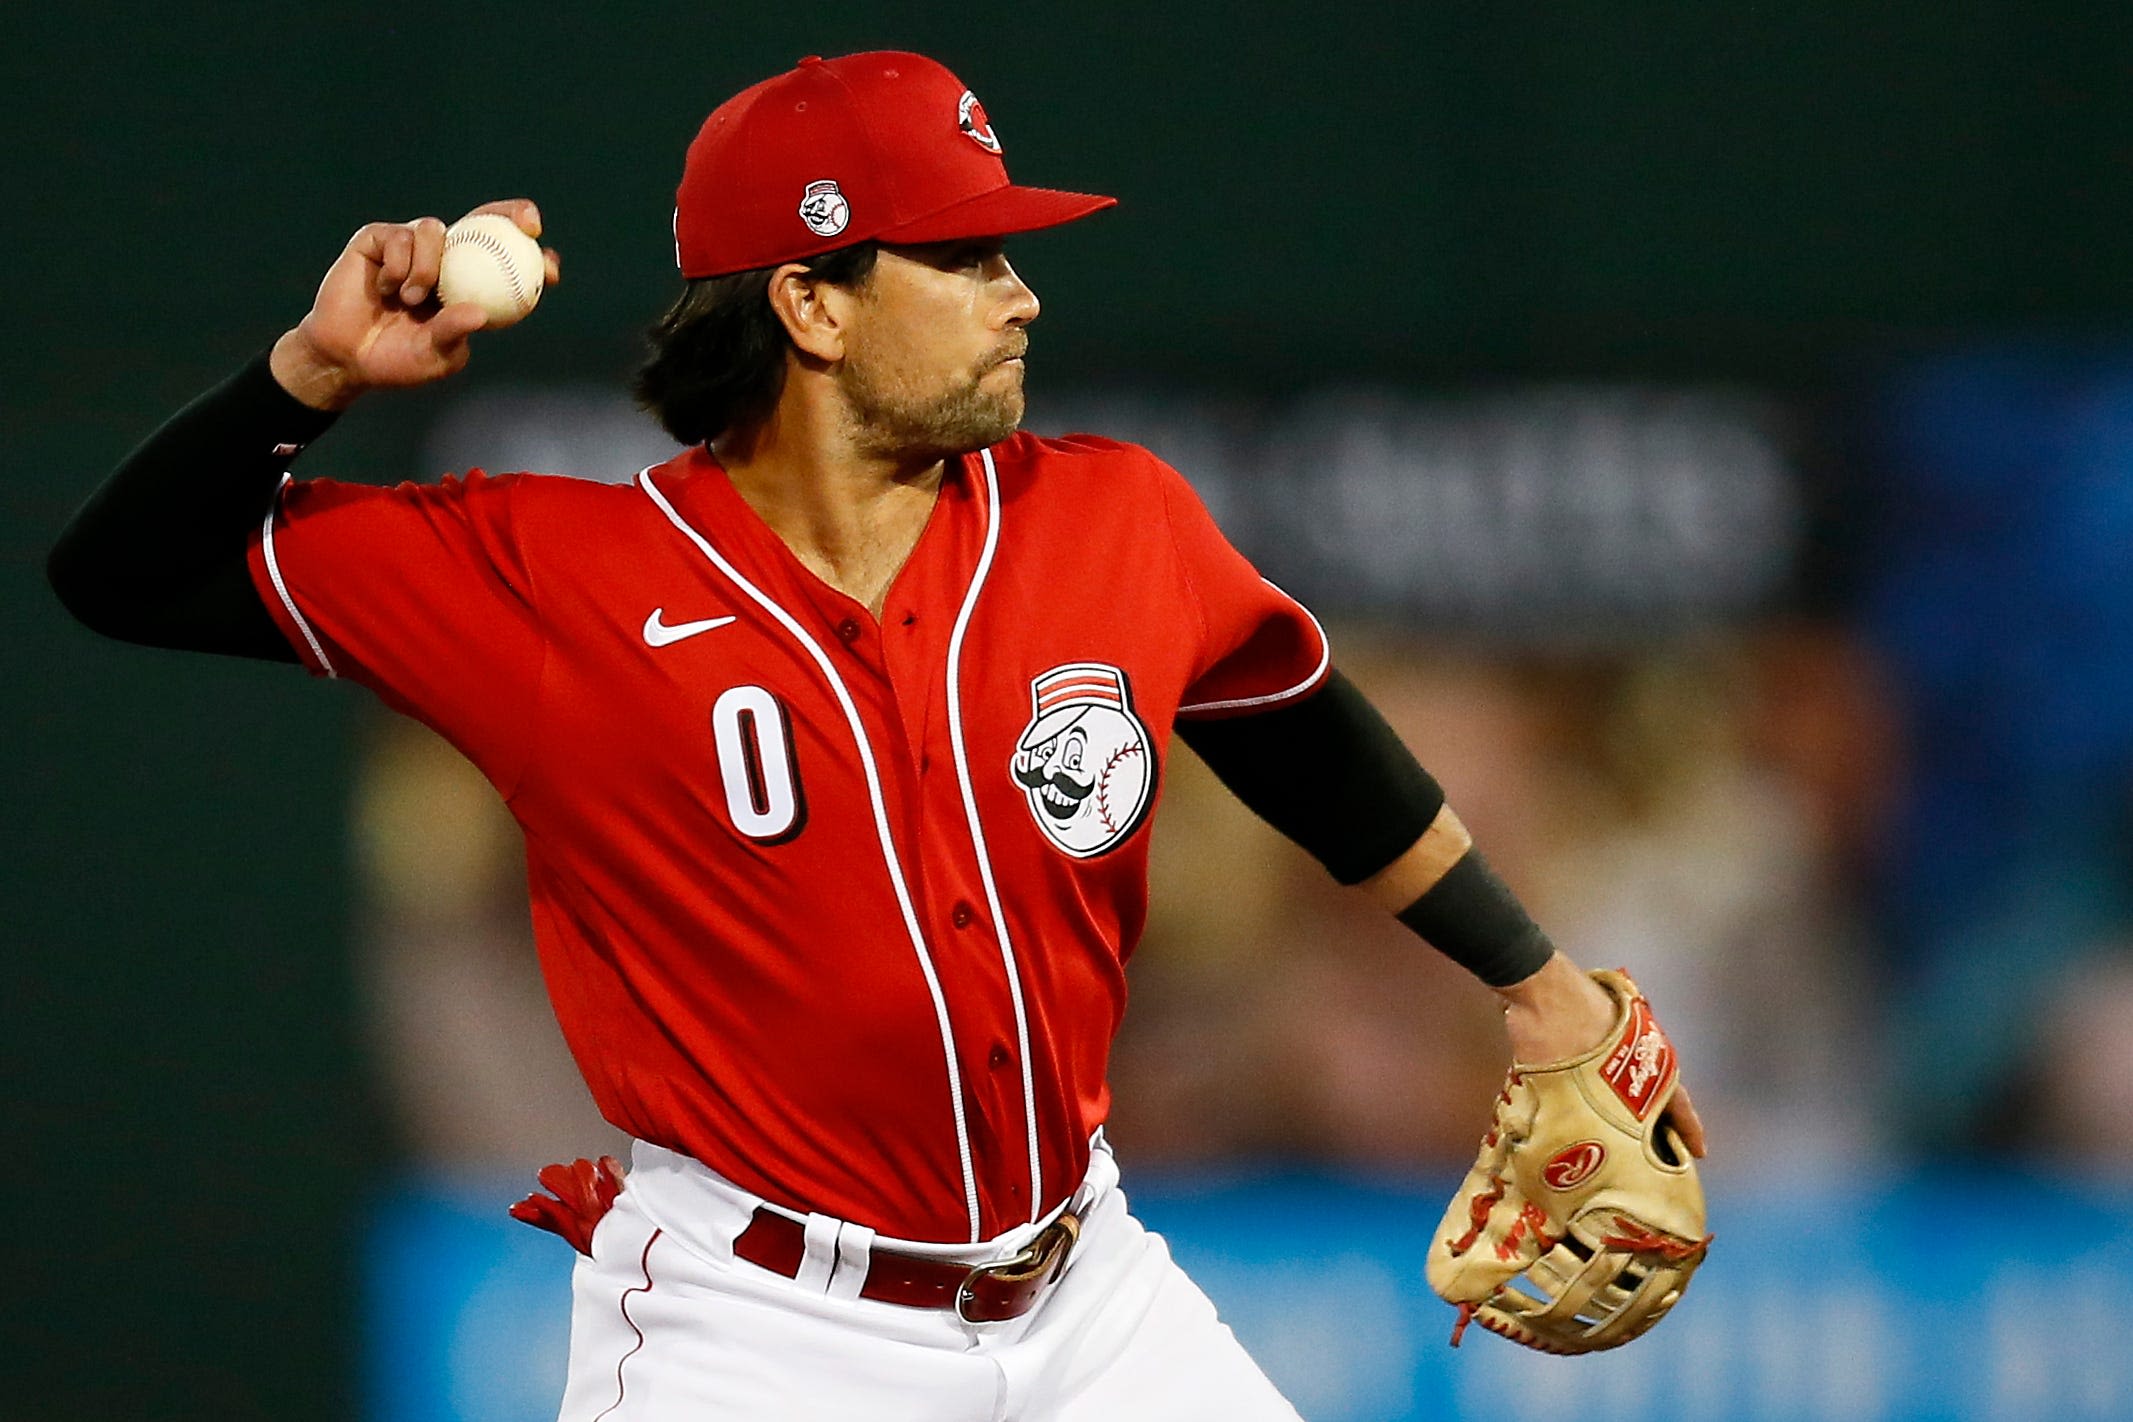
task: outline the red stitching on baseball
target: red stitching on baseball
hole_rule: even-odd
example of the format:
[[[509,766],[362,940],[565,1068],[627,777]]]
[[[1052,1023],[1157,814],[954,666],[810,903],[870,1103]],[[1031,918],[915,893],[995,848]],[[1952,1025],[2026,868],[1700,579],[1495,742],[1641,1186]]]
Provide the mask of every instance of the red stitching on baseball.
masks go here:
[[[510,285],[514,305],[523,308],[527,306],[526,296],[515,267],[502,243],[493,234],[476,228],[453,235],[450,245],[472,243],[486,249],[496,258],[502,274]]]
[[[1096,810],[1107,832],[1116,833],[1119,828],[1109,810],[1107,788],[1113,771],[1124,758],[1144,755],[1142,748],[1137,744],[1128,744],[1115,751],[1107,761],[1099,775],[1096,786]]]

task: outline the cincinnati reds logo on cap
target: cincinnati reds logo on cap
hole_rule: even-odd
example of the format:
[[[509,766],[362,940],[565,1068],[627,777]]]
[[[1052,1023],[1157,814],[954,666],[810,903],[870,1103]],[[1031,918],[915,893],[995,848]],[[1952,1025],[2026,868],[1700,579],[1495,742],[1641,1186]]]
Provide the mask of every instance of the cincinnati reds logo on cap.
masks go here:
[[[1052,843],[1073,858],[1092,858],[1115,848],[1137,829],[1153,800],[1156,769],[1150,736],[1133,711],[1127,675],[1120,668],[1100,663],[1071,663],[1054,668],[1032,679],[1032,716],[1009,766],[1011,777],[1024,789],[1034,822]]]
[[[1002,146],[990,124],[984,108],[972,91],[965,89],[961,94],[958,105],[958,129],[982,148],[995,155],[1002,154]]]
[[[821,237],[831,237],[843,232],[850,222],[850,207],[835,180],[820,180],[807,185],[798,209],[799,215],[810,231]]]

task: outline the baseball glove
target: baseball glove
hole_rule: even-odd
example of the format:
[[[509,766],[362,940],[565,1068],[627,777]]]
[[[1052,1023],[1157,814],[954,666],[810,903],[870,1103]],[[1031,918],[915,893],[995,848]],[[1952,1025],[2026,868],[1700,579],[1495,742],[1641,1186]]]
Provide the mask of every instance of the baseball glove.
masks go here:
[[[1659,1122],[1678,1085],[1677,1054],[1627,973],[1599,970],[1591,975],[1617,1002],[1617,1024],[1597,1046],[1581,1056],[1545,1065],[1513,1065],[1474,1166],[1451,1203],[1431,1243],[1426,1271],[1433,1291],[1461,1310],[1451,1341],[1456,1347],[1469,1320],[1540,1352],[1575,1354],[1614,1348],[1651,1328],[1673,1305],[1706,1255],[1705,1203],[1693,1162],[1675,1130]]]

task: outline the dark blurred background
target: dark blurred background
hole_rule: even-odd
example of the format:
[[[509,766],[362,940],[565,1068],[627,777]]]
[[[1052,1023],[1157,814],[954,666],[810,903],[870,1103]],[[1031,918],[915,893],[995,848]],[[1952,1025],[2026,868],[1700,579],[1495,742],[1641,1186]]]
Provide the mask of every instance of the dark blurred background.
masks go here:
[[[390,481],[478,463],[625,478],[662,446],[616,404],[644,326],[676,289],[667,224],[683,147],[710,106],[805,53],[915,47],[946,61],[984,98],[1020,180],[1117,193],[1118,211],[1012,249],[1046,308],[1034,332],[1032,424],[1139,438],[1185,469],[1247,552],[1334,623],[1337,645],[1565,946],[1588,963],[1629,963],[1668,1010],[1717,1138],[1713,1210],[1735,1190],[1742,1232],[1879,1261],[1818,1340],[1923,1287],[1939,1305],[1986,1304],[2014,1363],[1934,1416],[2133,1416],[2133,1375],[2073,1385],[2033,1350],[2012,1279],[2133,1251],[2133,977],[2125,832],[2133,754],[2133,87],[2133,10],[2095,2],[1331,6],[1179,4],[452,7],[361,15],[344,8],[35,4],[0,16],[6,262],[4,595],[11,651],[3,1064],[16,1262],[0,1323],[0,1417],[401,1417],[402,1297],[451,1251],[406,1223],[461,1199],[485,1219],[541,1160],[600,1147],[532,980],[509,826],[432,744],[293,670],[122,648],[69,624],[42,584],[42,554],[74,505],[147,428],[291,325],[356,225],[534,196],[567,280],[447,387],[365,404],[301,471]],[[1501,1060],[1485,994],[1347,904],[1217,793],[1178,750],[1159,834],[1155,913],[1118,1062],[1120,1147],[1189,1238],[1196,1191],[1279,1168],[1292,1191],[1388,1188],[1418,1231],[1470,1148]],[[1770,1397],[1811,1358],[1727,1353],[1690,1299],[1677,1326],[1745,1380],[1674,1400],[1671,1415],[1910,1417],[1901,1387]],[[1345,1394],[1290,1381],[1311,1417],[1455,1415],[1457,1384]],[[1785,1214],[1868,1165],[1891,1229]],[[1238,1267],[1234,1309],[1288,1275]],[[1421,1265],[1365,1234],[1409,1292]]]

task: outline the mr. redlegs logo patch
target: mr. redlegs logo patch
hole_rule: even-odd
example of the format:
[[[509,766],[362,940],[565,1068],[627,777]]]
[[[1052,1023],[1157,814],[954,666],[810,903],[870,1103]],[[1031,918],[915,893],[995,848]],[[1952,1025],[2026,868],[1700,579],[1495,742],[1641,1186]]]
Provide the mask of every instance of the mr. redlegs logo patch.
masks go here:
[[[1665,1034],[1657,1025],[1645,1000],[1638,998],[1631,1001],[1629,1019],[1625,1032],[1602,1066],[1601,1074],[1621,1100],[1640,1120],[1648,1115],[1656,1098],[1674,1078],[1678,1067],[1675,1051]]]

